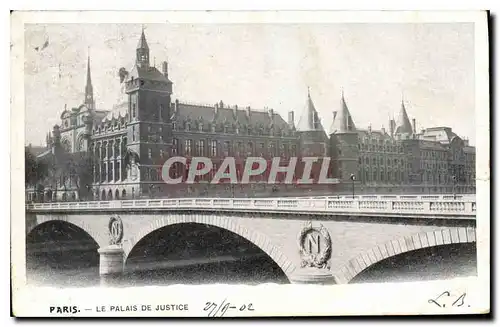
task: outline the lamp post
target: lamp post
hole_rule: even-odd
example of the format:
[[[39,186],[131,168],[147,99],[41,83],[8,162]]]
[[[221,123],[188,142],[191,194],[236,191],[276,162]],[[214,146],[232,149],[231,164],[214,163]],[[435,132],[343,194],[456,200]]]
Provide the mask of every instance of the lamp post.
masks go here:
[[[354,182],[356,179],[356,177],[353,173],[352,175],[351,173],[350,178],[352,182],[352,197],[354,200],[355,193],[354,186]]]

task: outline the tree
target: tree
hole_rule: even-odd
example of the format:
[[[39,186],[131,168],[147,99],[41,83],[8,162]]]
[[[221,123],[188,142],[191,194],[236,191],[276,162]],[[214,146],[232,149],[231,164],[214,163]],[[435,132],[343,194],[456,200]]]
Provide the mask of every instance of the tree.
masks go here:
[[[28,186],[36,186],[47,176],[48,170],[47,164],[42,160],[38,160],[33,153],[26,148],[25,151],[25,184]]]

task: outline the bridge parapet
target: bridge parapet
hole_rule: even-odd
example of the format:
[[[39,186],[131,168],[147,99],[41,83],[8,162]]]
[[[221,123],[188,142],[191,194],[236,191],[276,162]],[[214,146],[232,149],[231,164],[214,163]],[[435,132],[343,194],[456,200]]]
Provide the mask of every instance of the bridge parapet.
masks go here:
[[[27,210],[33,212],[58,211],[86,211],[107,210],[112,211],[157,210],[193,209],[233,211],[285,212],[348,215],[369,215],[409,217],[454,218],[475,218],[476,212],[476,200],[471,198],[461,199],[427,198],[421,197],[406,199],[401,197],[391,198],[365,198],[347,197],[335,198],[331,197],[315,198],[253,198],[249,199],[235,198],[187,198],[165,199],[148,199],[104,201],[39,203],[27,205]]]

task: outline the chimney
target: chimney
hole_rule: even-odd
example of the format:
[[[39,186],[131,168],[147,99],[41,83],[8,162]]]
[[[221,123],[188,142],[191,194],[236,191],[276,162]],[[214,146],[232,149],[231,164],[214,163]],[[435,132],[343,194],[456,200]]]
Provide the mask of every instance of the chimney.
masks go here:
[[[412,119],[413,129],[413,134],[416,134],[416,119],[414,118]]]
[[[390,127],[389,125],[390,129],[390,134],[392,138],[394,135],[395,122],[394,119],[390,119],[389,123]]]
[[[55,125],[53,128],[53,133],[52,131],[53,137],[53,139],[54,145],[59,145],[60,143],[61,138],[60,129],[58,125]]]
[[[294,126],[294,111],[289,111],[288,114],[288,122],[289,126],[292,126],[290,127]]]
[[[384,135],[386,134],[386,131],[384,127],[382,127],[381,130]]]
[[[162,72],[166,79],[167,78],[168,80],[168,65],[167,61],[163,61],[162,64]]]
[[[247,117],[250,118],[251,116],[251,108],[252,107],[248,106],[246,108]]]

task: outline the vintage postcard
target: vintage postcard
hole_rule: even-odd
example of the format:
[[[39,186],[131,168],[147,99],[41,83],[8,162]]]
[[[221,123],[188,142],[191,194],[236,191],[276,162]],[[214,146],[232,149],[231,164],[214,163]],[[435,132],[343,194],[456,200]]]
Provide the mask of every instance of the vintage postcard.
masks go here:
[[[279,12],[41,12],[13,12],[11,44],[12,276],[13,315],[20,317],[229,317],[454,314],[486,313],[490,312],[490,218],[488,12]]]

